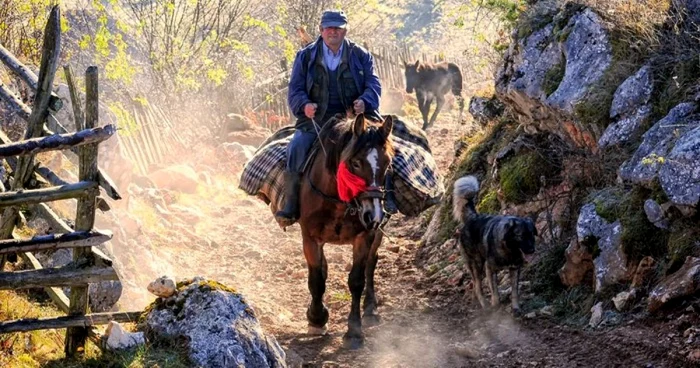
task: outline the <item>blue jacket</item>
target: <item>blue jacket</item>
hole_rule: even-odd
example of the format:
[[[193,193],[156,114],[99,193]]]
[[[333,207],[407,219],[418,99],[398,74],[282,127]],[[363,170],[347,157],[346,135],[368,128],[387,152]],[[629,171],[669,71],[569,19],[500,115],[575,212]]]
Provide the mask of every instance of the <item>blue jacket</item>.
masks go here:
[[[309,97],[314,79],[314,63],[317,53],[321,48],[322,39],[319,37],[316,42],[310,44],[298,52],[295,58],[290,79],[288,93],[288,104],[293,114],[300,119],[305,119],[304,109],[305,104],[312,102]],[[344,46],[349,52],[349,67],[358,91],[361,91],[360,97],[364,102],[366,112],[377,111],[380,103],[381,89],[379,79],[375,72],[373,57],[369,52],[360,46],[346,39]],[[304,55],[308,50],[309,54],[307,65],[303,65]]]

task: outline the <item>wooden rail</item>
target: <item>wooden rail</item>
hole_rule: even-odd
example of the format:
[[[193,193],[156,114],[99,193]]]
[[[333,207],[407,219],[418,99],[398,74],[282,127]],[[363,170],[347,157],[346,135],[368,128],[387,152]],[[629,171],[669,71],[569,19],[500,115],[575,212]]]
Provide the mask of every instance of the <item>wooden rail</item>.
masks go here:
[[[98,144],[115,135],[116,129],[113,125],[99,126],[98,72],[96,67],[89,67],[86,72],[86,99],[84,116],[70,69],[65,68],[70,90],[78,132],[69,132],[49,113],[50,109],[56,110],[62,106],[51,90],[60,51],[60,12],[58,6],[53,6],[45,29],[41,64],[38,77],[20,63],[5,49],[0,46],[0,59],[36,92],[31,109],[16,98],[8,88],[0,83],[0,98],[13,110],[28,123],[24,140],[13,143],[0,131],[0,158],[5,158],[12,168],[13,178],[9,192],[0,186],[0,208],[3,212],[0,218],[0,290],[10,289],[43,288],[68,317],[63,317],[0,322],[0,334],[13,332],[52,328],[66,328],[65,353],[69,357],[83,354],[86,341],[90,335],[95,336],[92,326],[114,321],[134,321],[142,312],[133,312],[88,314],[88,284],[97,282],[119,280],[110,259],[95,247],[111,239],[111,232],[94,230],[96,208],[109,208],[105,201],[98,198],[100,186],[113,199],[121,199],[109,176],[100,172],[97,163]],[[34,157],[37,153],[52,150],[71,150],[78,155],[79,183],[68,183],[47,168],[34,163]],[[13,231],[18,218],[22,216],[18,206],[33,205],[35,212],[50,223],[56,233],[25,239],[13,239]],[[57,268],[43,268],[31,252],[52,250],[70,247],[73,251],[73,261],[66,266]],[[47,206],[45,202],[72,198],[77,198],[77,211],[74,229],[69,226]],[[32,269],[12,272],[2,272],[7,254],[18,253]],[[34,189],[30,178],[44,179],[54,186]],[[59,135],[49,131],[44,125],[48,119],[58,131]],[[69,299],[59,287],[71,287]]]
[[[28,252],[44,250],[51,250],[65,248],[90,247],[104,243],[112,238],[111,232],[93,231],[81,231],[62,234],[52,234],[34,237],[30,239],[20,239],[0,240],[0,254],[14,253],[19,252]]]
[[[46,329],[69,328],[73,327],[86,328],[91,326],[107,324],[111,321],[124,322],[137,322],[142,312],[137,312],[98,313],[82,316],[73,316],[50,318],[25,319],[0,323],[0,334],[5,333],[28,331]]]

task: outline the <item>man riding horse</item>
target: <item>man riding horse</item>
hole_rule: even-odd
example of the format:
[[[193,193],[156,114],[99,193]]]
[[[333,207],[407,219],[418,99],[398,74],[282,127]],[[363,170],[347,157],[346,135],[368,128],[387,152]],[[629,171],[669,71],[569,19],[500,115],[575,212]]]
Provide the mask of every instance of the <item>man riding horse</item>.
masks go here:
[[[321,35],[316,41],[298,52],[294,62],[288,89],[288,103],[293,114],[297,117],[296,130],[287,150],[287,163],[285,175],[285,207],[274,215],[282,227],[293,225],[299,219],[299,189],[303,168],[311,148],[324,124],[337,114],[364,114],[372,120],[381,120],[378,110],[381,92],[380,81],[375,72],[373,58],[369,52],[358,45],[345,38],[347,31],[347,17],[343,11],[324,11],[319,28]],[[386,195],[384,205],[386,212],[392,214],[397,212],[391,175],[386,175],[385,185]]]

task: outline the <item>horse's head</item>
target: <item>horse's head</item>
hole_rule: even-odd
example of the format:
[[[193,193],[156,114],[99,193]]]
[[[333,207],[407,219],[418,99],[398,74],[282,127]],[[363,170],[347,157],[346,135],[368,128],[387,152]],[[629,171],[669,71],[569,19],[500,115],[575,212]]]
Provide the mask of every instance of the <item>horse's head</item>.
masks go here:
[[[406,85],[406,93],[412,93],[418,82],[418,73],[420,65],[420,60],[418,60],[413,64],[404,62],[405,73]]]
[[[381,224],[384,215],[382,202],[384,194],[383,188],[386,174],[393,156],[393,148],[390,137],[393,126],[393,120],[390,115],[381,123],[368,122],[363,115],[358,115],[352,124],[352,136],[340,155],[340,164],[344,164],[351,176],[366,185],[356,198],[361,206],[359,215],[361,223],[367,228],[376,228]]]

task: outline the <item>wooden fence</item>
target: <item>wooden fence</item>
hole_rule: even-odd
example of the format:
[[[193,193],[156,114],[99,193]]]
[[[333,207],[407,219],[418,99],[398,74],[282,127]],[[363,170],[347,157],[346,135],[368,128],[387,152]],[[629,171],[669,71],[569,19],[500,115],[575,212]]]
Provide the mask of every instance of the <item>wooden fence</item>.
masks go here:
[[[23,141],[12,142],[0,130],[0,157],[8,162],[12,170],[12,185],[7,192],[0,184],[0,208],[3,212],[0,227],[0,290],[43,287],[63,312],[68,313],[66,317],[21,320],[0,322],[0,334],[45,329],[66,328],[65,352],[69,357],[85,352],[84,346],[88,337],[97,338],[92,326],[115,321],[134,321],[141,312],[100,313],[88,314],[88,285],[95,282],[118,279],[111,260],[94,247],[111,239],[112,233],[93,229],[96,209],[109,210],[109,205],[99,197],[101,187],[106,195],[114,199],[121,199],[109,177],[97,166],[97,145],[115,134],[116,129],[114,125],[98,126],[98,72],[95,66],[86,70],[86,101],[84,115],[69,67],[63,67],[70,87],[77,132],[69,133],[49,113],[50,109],[60,108],[51,92],[52,85],[60,52],[60,20],[59,7],[54,6],[45,29],[41,63],[38,77],[21,64],[5,48],[0,48],[1,59],[10,70],[19,75],[35,93],[32,109],[25,105],[5,86],[0,83],[0,99],[27,121],[27,129]],[[67,183],[48,169],[35,163],[35,153],[53,150],[64,150],[78,154],[79,183]],[[22,216],[18,206],[30,205],[49,222],[55,233],[27,239],[13,239],[13,231],[18,217]],[[73,248],[73,262],[63,267],[44,269],[30,252],[60,248]],[[64,199],[78,199],[75,229],[71,227],[44,203]],[[18,253],[33,270],[10,272],[2,272],[8,254]],[[36,189],[24,189],[32,176],[41,177],[52,186]],[[66,297],[59,287],[70,287],[70,298]],[[49,124],[61,134],[54,134],[44,123]]]
[[[251,111],[248,117],[255,120],[259,124],[272,130],[291,123],[294,119],[288,107],[287,100],[288,83],[290,71],[287,70],[275,76],[257,84],[252,92]],[[380,47],[371,51],[375,64],[375,70],[381,81],[383,90],[396,89],[403,90],[405,86],[404,70],[403,65],[404,61],[409,62],[414,62],[419,59],[423,61],[435,62],[444,61],[443,57],[439,54],[431,55],[411,51],[407,45],[399,47]]]
[[[164,162],[166,156],[173,154],[180,148],[186,146],[185,141],[166,114],[159,106],[149,103],[135,103],[132,107],[132,112],[136,125],[128,133],[120,134],[117,137],[127,159],[133,163],[141,175],[147,175],[151,165]]]

